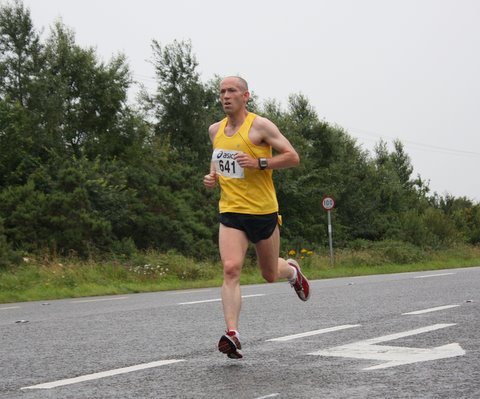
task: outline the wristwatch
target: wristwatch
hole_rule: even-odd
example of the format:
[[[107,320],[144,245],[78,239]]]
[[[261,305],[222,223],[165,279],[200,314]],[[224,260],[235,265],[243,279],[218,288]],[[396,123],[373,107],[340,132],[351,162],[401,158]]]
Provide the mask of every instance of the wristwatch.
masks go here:
[[[258,159],[259,169],[262,170],[263,170],[267,168],[268,166],[268,162],[266,158],[260,158]]]

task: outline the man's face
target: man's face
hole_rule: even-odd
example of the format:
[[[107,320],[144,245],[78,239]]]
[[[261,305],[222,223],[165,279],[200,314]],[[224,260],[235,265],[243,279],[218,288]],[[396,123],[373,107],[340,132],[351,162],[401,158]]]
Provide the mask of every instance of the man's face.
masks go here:
[[[227,115],[235,113],[242,109],[246,106],[249,96],[249,92],[243,86],[239,80],[234,77],[229,77],[221,81],[220,88],[220,100],[222,104],[224,111]]]

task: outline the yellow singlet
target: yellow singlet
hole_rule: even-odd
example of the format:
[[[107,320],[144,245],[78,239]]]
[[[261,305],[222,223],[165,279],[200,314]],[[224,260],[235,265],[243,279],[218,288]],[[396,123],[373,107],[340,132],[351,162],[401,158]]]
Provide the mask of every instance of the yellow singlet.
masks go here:
[[[272,150],[271,146],[259,146],[252,143],[249,138],[248,133],[257,114],[249,113],[241,127],[230,137],[225,134],[225,127],[227,123],[227,118],[222,120],[213,143],[214,151],[212,155],[212,161],[218,174],[221,188],[221,196],[219,204],[220,213],[229,212],[260,215],[278,212],[278,204],[272,177],[272,170],[268,169],[264,170],[243,168],[232,157],[239,152],[244,152],[255,158],[272,158]]]

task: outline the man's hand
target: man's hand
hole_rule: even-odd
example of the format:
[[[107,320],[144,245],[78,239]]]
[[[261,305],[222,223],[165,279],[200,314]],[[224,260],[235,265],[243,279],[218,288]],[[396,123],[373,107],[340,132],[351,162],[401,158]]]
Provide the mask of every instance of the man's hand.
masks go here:
[[[205,175],[203,179],[204,186],[211,189],[215,187],[218,177],[215,170],[211,170],[210,174]]]
[[[258,160],[252,157],[245,153],[241,152],[240,152],[236,154],[234,159],[235,159],[242,168],[248,168],[252,169],[257,168],[258,170]]]

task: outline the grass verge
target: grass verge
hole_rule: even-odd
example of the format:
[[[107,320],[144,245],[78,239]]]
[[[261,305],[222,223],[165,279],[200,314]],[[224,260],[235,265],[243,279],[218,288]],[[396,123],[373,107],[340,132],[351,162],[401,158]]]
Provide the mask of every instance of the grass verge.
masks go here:
[[[174,253],[163,254],[152,251],[136,254],[132,259],[121,261],[116,260],[102,261],[81,261],[77,259],[60,259],[26,258],[21,266],[0,269],[0,303],[82,297],[89,296],[123,294],[209,287],[219,287],[222,283],[222,265],[218,262],[199,262]],[[302,265],[302,269],[310,279],[319,279],[444,269],[461,267],[480,266],[480,247],[462,246],[434,252],[422,252],[394,242],[337,251],[332,266],[330,256],[324,251],[317,252],[304,250],[298,251],[289,250],[289,256],[297,258]],[[241,278],[241,284],[255,284],[264,282],[253,259],[247,259]]]

